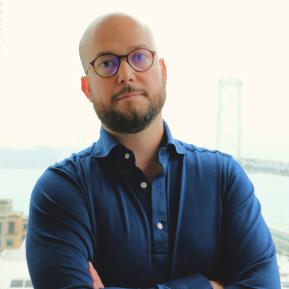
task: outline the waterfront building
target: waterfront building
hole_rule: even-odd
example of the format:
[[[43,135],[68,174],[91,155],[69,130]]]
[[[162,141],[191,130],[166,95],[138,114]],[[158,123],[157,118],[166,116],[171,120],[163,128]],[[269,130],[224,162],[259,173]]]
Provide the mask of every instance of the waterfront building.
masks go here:
[[[27,230],[27,224],[28,218],[21,212],[17,212],[13,210],[12,203],[12,199],[0,199],[0,252],[4,251],[2,250],[16,249],[20,248],[22,243],[25,238]]]

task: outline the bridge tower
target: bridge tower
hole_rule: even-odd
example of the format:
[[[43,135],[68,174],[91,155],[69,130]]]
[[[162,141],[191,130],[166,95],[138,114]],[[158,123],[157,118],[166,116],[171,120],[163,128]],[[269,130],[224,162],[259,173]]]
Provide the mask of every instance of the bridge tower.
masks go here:
[[[238,79],[226,78],[228,79],[221,79],[218,85],[218,102],[217,119],[217,123],[216,144],[218,149],[224,152],[231,154],[235,157],[239,159],[241,158],[242,141],[241,118],[241,102],[242,82]]]

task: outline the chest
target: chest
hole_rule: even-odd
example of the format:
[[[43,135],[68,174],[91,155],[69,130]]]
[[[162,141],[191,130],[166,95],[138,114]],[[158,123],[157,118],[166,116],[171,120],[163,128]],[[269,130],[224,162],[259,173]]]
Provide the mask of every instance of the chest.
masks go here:
[[[129,275],[133,272],[140,278],[149,278],[157,272],[162,272],[163,276],[168,275],[175,276],[196,270],[206,270],[212,266],[217,258],[220,241],[222,208],[219,189],[216,181],[211,178],[205,180],[191,171],[189,176],[184,174],[184,169],[178,166],[167,168],[150,184],[145,175],[138,171],[131,171],[113,172],[109,177],[105,171],[100,179],[90,180],[88,192],[92,208],[97,244],[97,254],[100,268],[105,272],[121,272],[125,275]],[[146,274],[139,276],[138,274],[145,270]],[[207,185],[209,180],[214,185]]]

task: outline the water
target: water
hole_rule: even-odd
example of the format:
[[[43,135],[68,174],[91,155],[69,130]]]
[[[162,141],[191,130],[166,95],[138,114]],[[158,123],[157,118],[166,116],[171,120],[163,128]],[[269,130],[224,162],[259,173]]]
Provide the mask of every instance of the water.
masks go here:
[[[289,232],[289,177],[272,175],[266,174],[250,174],[249,176],[254,185],[256,194],[261,204],[262,211],[263,215],[267,222],[275,227],[279,227]]]
[[[263,215],[268,223],[273,226],[285,228],[289,231],[289,177],[276,176],[265,174],[250,174],[249,176],[255,187],[255,192],[261,203]],[[22,211],[26,214],[28,214],[29,201],[31,192],[35,183],[44,170],[18,169],[0,169],[0,198],[8,198],[13,199],[13,204],[14,210]]]
[[[34,169],[0,169],[0,198],[7,198],[13,200],[13,209],[16,211],[22,211],[27,215],[28,213],[29,203],[31,192],[37,180],[44,170]]]

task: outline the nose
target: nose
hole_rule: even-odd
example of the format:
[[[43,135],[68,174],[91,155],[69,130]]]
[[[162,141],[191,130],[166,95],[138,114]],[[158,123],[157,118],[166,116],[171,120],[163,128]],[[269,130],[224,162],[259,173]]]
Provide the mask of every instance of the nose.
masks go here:
[[[121,59],[120,65],[119,69],[117,73],[117,82],[120,84],[127,84],[135,81],[136,79],[135,71],[133,69],[128,63],[126,60],[127,59]]]

